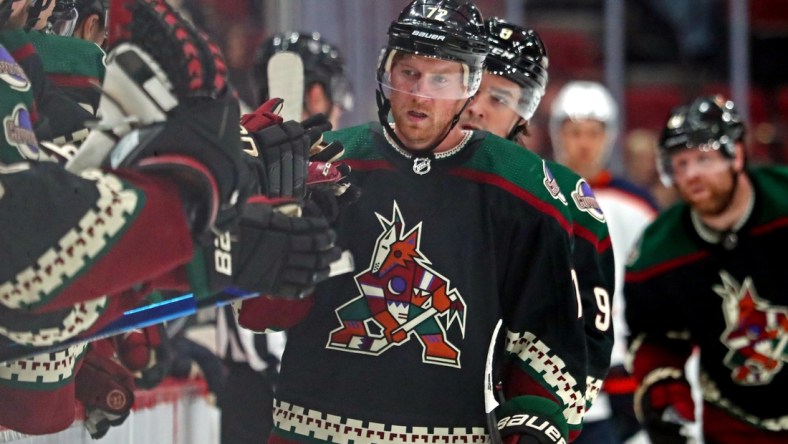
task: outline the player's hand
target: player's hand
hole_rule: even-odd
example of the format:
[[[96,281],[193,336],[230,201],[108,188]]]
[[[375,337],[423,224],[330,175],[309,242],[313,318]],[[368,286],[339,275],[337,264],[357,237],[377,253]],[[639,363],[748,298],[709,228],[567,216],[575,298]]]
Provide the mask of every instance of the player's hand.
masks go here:
[[[687,427],[695,421],[694,404],[691,394],[691,389],[687,381],[672,378],[656,382],[649,386],[641,396],[635,396],[635,406],[638,417],[652,441],[669,444],[684,444],[688,442],[687,434]]]
[[[327,144],[320,142],[311,148],[307,181],[307,200],[306,209],[308,214],[320,214],[332,223],[336,220],[340,211],[358,200],[361,194],[360,188],[350,182],[349,177],[351,170],[350,166],[339,161],[344,153],[344,147],[338,140]]]
[[[198,31],[162,0],[120,0],[113,3],[112,19],[113,47],[107,57],[107,65],[98,112],[101,117],[73,159],[67,162],[67,170],[78,173],[88,168],[131,168],[164,175],[179,185],[195,238],[203,239],[209,230],[226,230],[238,219],[248,185],[248,170],[243,161],[238,130],[235,124],[239,118],[239,105],[226,81],[226,66],[216,46],[205,34]]]
[[[313,117],[303,122],[288,121],[284,122],[278,114],[283,104],[282,99],[274,98],[265,102],[254,112],[241,116],[241,129],[243,149],[249,156],[247,161],[259,185],[254,192],[273,198],[291,198],[302,199],[306,192],[308,158],[311,148],[322,139],[322,133],[332,128],[326,118]]]
[[[134,393],[135,387],[132,375],[128,370],[113,360],[111,355],[104,352],[104,350],[112,350],[114,346],[106,346],[99,350],[103,340],[99,340],[91,344],[85,356],[84,361],[75,378],[75,390],[77,399],[84,405],[86,418],[84,424],[93,439],[98,439],[104,436],[111,426],[121,425],[128,415],[134,403]]]

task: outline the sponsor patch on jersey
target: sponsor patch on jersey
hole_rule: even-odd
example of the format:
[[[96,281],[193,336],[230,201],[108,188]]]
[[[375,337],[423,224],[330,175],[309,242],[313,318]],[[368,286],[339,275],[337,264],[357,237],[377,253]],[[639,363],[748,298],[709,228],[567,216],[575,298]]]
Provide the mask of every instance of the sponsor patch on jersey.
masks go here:
[[[565,205],[568,205],[567,201],[551,171],[548,167],[545,161],[543,159],[543,170],[545,178],[544,177],[543,183],[551,196]]]
[[[606,220],[592,189],[585,179],[581,179],[577,182],[575,190],[571,194],[573,200],[576,206],[579,210],[587,213],[596,219],[601,222],[605,222]]]
[[[19,91],[26,91],[30,89],[31,84],[24,71],[16,62],[4,47],[0,46],[0,79],[9,84],[12,89]]]
[[[463,337],[465,332],[466,304],[457,289],[452,288],[450,281],[430,267],[431,263],[420,249],[421,222],[408,229],[395,200],[391,220],[375,213],[382,227],[382,231],[375,244],[369,267],[353,277],[361,294],[334,310],[341,326],[330,332],[326,347],[330,349],[378,356],[394,346],[401,346],[415,339],[421,346],[421,352],[412,347],[412,352],[421,354],[422,363],[461,368],[460,351],[447,337],[447,329],[458,327]]]
[[[23,104],[17,104],[11,114],[3,119],[3,129],[6,140],[10,146],[15,146],[22,158],[32,160],[40,160],[41,153],[33,128],[30,114]]]
[[[714,285],[713,290],[723,298],[722,307],[727,327],[720,337],[721,341],[729,350],[724,359],[724,364],[731,369],[731,379],[737,384],[747,386],[768,385],[788,360],[788,307],[773,305],[758,296],[752,277],[748,276],[741,283],[729,273],[723,270],[720,274],[722,284]]]

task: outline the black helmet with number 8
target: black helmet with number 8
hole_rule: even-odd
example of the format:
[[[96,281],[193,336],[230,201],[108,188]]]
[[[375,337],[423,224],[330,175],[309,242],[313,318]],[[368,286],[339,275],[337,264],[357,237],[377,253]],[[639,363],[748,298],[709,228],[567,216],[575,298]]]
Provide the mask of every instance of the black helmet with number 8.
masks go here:
[[[472,3],[461,3],[455,0],[415,0],[403,10],[397,20],[392,22],[388,31],[388,44],[383,53],[379,62],[377,78],[381,85],[390,87],[390,72],[394,56],[399,52],[457,62],[463,65],[464,73],[463,83],[464,89],[456,99],[470,97],[478,90],[483,72],[483,68],[488,50],[482,15]]]
[[[688,105],[678,107],[673,110],[668,118],[659,140],[659,157],[658,165],[663,183],[670,185],[672,181],[671,155],[679,150],[688,149],[714,150],[733,160],[735,156],[735,145],[744,139],[745,128],[740,116],[731,100],[727,100],[720,95],[699,97]]]
[[[520,100],[514,106],[515,112],[527,121],[532,117],[544,94],[548,80],[548,57],[546,48],[540,37],[534,30],[518,26],[496,17],[485,21],[490,51],[486,59],[486,69],[489,73],[503,77],[517,84],[521,88]]]

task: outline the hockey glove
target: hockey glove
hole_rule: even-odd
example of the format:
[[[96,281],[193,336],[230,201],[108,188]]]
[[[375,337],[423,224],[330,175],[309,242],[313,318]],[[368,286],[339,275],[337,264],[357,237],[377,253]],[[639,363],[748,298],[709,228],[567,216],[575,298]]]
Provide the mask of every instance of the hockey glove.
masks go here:
[[[111,426],[121,425],[128,415],[134,403],[134,393],[135,387],[132,375],[125,368],[114,361],[111,354],[106,351],[115,347],[101,342],[109,340],[99,340],[91,344],[80,369],[76,376],[76,397],[84,405],[86,417],[84,423],[92,438],[98,439],[104,436]]]
[[[243,149],[250,156],[247,161],[258,180],[259,188],[254,191],[272,198],[293,198],[300,199],[304,197],[307,177],[307,160],[311,147],[321,140],[323,132],[332,129],[326,118],[320,119],[311,118],[301,123],[293,121],[283,122],[278,113],[284,102],[280,99],[274,98],[267,101],[252,113],[244,115],[241,119]]]
[[[231,90],[226,84],[226,67],[216,45],[182,18],[164,0],[124,0],[113,2],[111,26],[114,48],[108,56],[106,73],[98,112],[101,118],[76,155],[66,166],[70,171],[79,172],[89,167],[133,168],[165,174],[180,185],[195,238],[199,238],[210,229],[226,229],[238,218],[248,184],[248,170],[244,164],[240,147],[240,136],[235,125],[239,118],[239,106]]]
[[[172,362],[172,355],[166,329],[164,324],[158,324],[114,336],[118,357],[120,361],[126,368],[135,373],[135,383],[137,387],[144,389],[150,389],[156,386],[168,375]]]
[[[635,394],[635,408],[638,418],[653,442],[669,444],[684,444],[688,442],[686,434],[687,426],[695,421],[694,404],[689,383],[681,377],[668,376],[664,369],[658,369],[651,372],[644,380],[643,384]],[[675,370],[668,370],[675,373],[681,371]],[[661,378],[659,375],[667,375]]]
[[[333,244],[336,236],[324,218],[290,216],[282,213],[261,196],[249,200],[239,226],[240,249],[238,262],[242,266],[234,276],[235,285],[241,289],[284,298],[300,298],[312,291],[316,284],[328,278],[331,263],[340,258],[341,250]]]
[[[509,400],[497,408],[495,412],[498,419],[497,426],[503,442],[509,444],[551,444],[568,441],[568,426],[559,405],[545,398],[534,396],[519,396]]]

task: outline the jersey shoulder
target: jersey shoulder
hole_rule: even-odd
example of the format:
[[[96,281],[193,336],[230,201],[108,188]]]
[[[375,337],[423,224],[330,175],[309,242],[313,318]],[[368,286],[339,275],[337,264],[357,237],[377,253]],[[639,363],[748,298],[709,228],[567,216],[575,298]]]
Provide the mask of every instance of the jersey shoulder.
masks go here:
[[[689,210],[685,203],[679,202],[660,213],[656,219],[646,227],[639,241],[628,260],[627,267],[629,271],[637,272],[689,256],[698,251],[698,246],[689,235],[687,227]]]
[[[488,133],[483,133],[484,137],[479,141],[479,145],[472,155],[461,167],[472,170],[474,176],[499,187],[539,208],[544,212],[560,212],[567,221],[571,220],[566,202],[567,197],[563,195],[561,188],[557,184],[552,168],[543,158],[511,141]]]
[[[338,130],[330,131],[323,134],[323,140],[328,143],[336,141],[340,141],[345,149],[343,159],[374,160],[382,158],[378,150],[374,149],[372,126],[372,122],[363,124]]]
[[[771,165],[754,168],[749,173],[757,193],[756,199],[760,201],[758,204],[761,210],[758,222],[759,225],[779,220],[788,217],[788,199],[785,199],[785,194],[788,189],[788,166],[782,165]]]
[[[98,45],[82,39],[38,32],[30,32],[30,39],[41,59],[46,74],[68,75],[103,79],[105,72],[105,53]]]
[[[604,241],[609,235],[607,220],[596,198],[593,188],[587,180],[568,167],[553,161],[546,161],[547,165],[552,173],[562,195],[563,199],[559,198],[561,202],[565,201],[572,219],[575,235],[583,236],[588,233],[592,235],[597,243]]]

